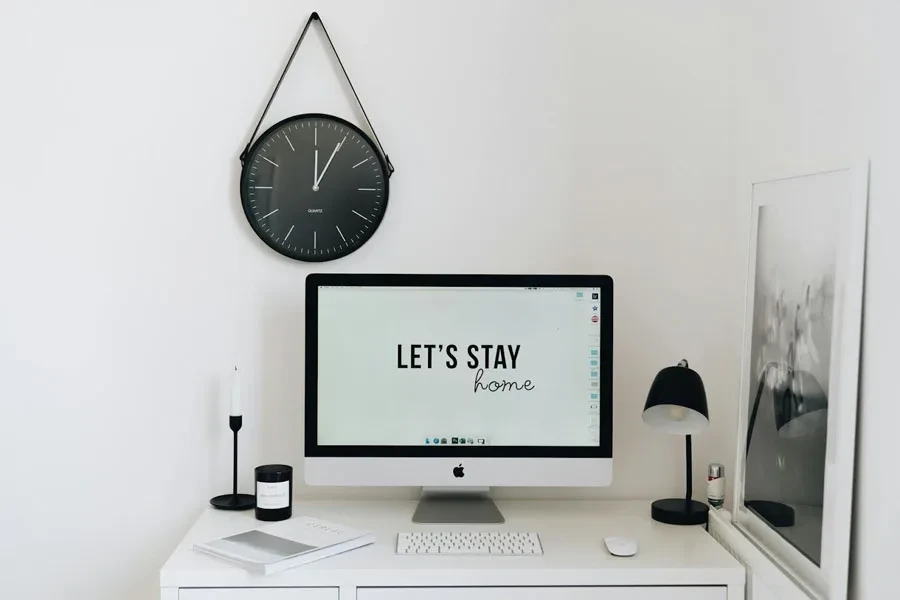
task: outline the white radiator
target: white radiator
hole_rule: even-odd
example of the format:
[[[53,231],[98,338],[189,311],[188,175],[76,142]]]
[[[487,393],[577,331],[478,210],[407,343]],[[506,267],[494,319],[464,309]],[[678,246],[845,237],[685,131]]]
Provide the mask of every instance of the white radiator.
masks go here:
[[[811,600],[798,586],[732,524],[730,512],[720,508],[719,510],[709,510],[709,533],[739,561],[747,568],[746,600]]]

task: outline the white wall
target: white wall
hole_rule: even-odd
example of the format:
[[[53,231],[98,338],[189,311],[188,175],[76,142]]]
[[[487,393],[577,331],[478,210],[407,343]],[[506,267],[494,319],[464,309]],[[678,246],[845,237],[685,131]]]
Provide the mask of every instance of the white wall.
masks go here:
[[[0,349],[2,492],[0,560],[5,595],[18,598],[152,598],[160,564],[212,495],[229,490],[230,464],[224,385],[230,365],[240,363],[251,381],[241,463],[242,489],[250,491],[252,466],[275,460],[301,465],[303,279],[312,267],[282,259],[254,237],[239,208],[237,155],[304,19],[319,8],[397,169],[386,219],[373,240],[353,256],[318,268],[329,271],[601,272],[616,278],[615,484],[597,496],[648,498],[682,493],[682,439],[653,432],[639,420],[645,393],[657,370],[686,356],[707,382],[713,428],[695,440],[695,492],[700,495],[708,461],[732,462],[744,275],[745,207],[732,199],[728,65],[729,21],[710,1],[578,2],[367,2],[229,1],[128,3],[124,2],[4,1],[0,21],[2,176]],[[302,54],[274,116],[316,109],[353,117],[317,35]],[[346,493],[297,487],[299,497]],[[378,495],[412,496],[413,490],[369,490]],[[503,490],[504,495],[536,496],[540,490]]]
[[[900,219],[900,176],[896,167],[900,161],[900,85],[896,76],[900,44],[895,31],[900,15],[896,2],[873,0],[791,0],[759,0],[741,5],[735,10],[736,86],[736,185],[745,195],[750,181],[764,172],[800,172],[841,164],[858,157],[871,157],[869,217],[855,507],[851,575],[851,599],[868,600],[896,595],[895,550],[900,521],[893,504],[897,496],[896,457],[900,449],[897,433],[900,411],[895,400],[897,346],[900,327],[896,307],[900,286],[896,262],[900,247],[896,230]]]

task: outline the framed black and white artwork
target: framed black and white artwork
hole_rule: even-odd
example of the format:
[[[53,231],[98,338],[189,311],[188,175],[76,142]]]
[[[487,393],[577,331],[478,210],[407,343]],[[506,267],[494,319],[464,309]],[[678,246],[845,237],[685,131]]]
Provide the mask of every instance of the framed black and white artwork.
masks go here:
[[[735,524],[795,579],[812,598],[846,598],[849,556],[867,209],[867,164],[764,181],[752,184],[752,213],[734,510]]]

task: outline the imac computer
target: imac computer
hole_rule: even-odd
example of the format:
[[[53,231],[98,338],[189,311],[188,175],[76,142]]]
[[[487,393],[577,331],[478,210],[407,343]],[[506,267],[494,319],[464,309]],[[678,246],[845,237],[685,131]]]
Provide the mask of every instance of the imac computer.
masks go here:
[[[484,275],[310,274],[306,281],[305,441],[304,478],[311,485],[386,486],[423,486],[423,493],[414,522],[503,522],[487,491],[492,486],[607,486],[612,481],[612,397],[613,281],[602,275]]]

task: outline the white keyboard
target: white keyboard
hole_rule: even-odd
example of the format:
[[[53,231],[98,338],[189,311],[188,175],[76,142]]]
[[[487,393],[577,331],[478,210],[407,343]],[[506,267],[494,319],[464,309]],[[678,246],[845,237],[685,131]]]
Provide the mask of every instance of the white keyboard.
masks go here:
[[[424,531],[422,532],[402,532],[398,534],[396,553],[402,554],[480,555],[522,556],[527,555],[542,555],[543,551],[538,534],[533,532],[476,532]]]

